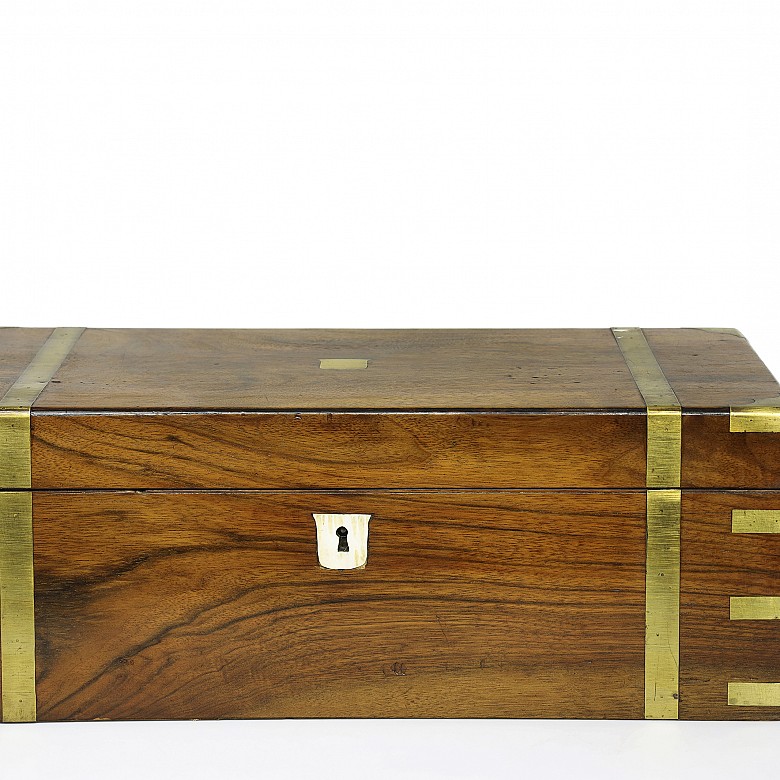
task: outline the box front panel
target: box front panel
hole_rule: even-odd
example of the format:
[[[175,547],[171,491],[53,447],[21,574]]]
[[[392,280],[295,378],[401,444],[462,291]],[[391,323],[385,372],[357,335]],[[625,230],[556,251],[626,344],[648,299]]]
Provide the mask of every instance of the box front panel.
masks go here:
[[[320,493],[303,491],[226,493],[36,493],[34,507],[38,719],[42,720],[285,717],[642,717],[644,692],[645,495],[641,492],[372,492]],[[319,566],[314,513],[370,513],[367,565],[343,572]]]

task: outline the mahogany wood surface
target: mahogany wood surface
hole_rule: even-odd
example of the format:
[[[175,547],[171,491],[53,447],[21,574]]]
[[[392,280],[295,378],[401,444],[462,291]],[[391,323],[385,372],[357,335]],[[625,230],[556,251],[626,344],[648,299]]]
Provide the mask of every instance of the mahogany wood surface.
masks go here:
[[[780,492],[756,491],[752,492],[692,492],[683,494],[680,639],[680,717],[687,719],[780,719],[780,707],[741,707],[727,705],[728,682],[780,682],[780,620],[729,620],[729,600],[731,596],[780,596],[780,534],[732,534],[731,529],[731,509],[780,509]]]
[[[645,495],[627,491],[618,493],[358,493],[269,492],[259,493],[38,493],[34,494],[38,705],[39,720],[285,717],[643,717]],[[333,571],[318,567],[313,512],[371,513],[368,564],[363,570]]]

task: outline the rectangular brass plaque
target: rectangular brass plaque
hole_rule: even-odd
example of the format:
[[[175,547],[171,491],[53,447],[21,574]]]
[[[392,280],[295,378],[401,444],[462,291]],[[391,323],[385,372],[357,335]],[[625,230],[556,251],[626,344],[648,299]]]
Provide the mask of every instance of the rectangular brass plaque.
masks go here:
[[[368,364],[368,359],[342,359],[320,359],[320,369],[348,370],[366,369]]]

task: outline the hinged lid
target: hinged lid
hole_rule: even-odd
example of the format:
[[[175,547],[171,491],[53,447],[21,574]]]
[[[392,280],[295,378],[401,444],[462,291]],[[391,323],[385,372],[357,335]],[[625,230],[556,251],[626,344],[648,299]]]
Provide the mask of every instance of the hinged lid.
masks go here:
[[[766,400],[780,397],[780,387],[738,331],[722,329],[504,330],[85,330],[62,358],[29,406],[30,486],[43,489],[462,488],[618,488],[673,487],[780,488],[780,433],[773,433],[774,407]],[[50,337],[51,329],[1,329],[0,334],[0,405]],[[678,477],[662,460],[676,449]],[[5,478],[4,488],[22,487]]]

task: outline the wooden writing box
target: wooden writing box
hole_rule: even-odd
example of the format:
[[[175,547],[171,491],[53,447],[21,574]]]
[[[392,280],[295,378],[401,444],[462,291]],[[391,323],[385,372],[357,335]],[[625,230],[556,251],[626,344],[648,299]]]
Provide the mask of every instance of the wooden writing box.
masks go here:
[[[0,329],[0,633],[3,721],[184,718],[361,717],[778,718],[780,706],[780,387],[738,332],[724,329],[329,331],[62,330]]]

